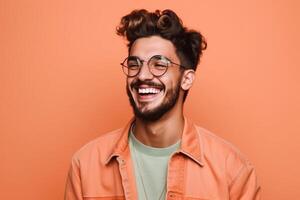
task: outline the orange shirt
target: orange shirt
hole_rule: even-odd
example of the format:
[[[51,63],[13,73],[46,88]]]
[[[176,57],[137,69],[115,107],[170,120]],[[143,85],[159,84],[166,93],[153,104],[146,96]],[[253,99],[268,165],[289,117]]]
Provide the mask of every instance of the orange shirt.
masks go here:
[[[189,120],[185,118],[184,130],[182,136],[181,147],[171,157],[168,165],[167,180],[167,187],[166,200],[173,200],[256,200],[260,199],[260,188],[257,182],[255,171],[253,167],[247,159],[234,147],[229,143],[215,135],[204,129],[195,125]],[[65,200],[103,200],[116,199],[137,200],[137,195],[133,166],[128,143],[128,134],[132,120],[125,127],[103,135],[87,144],[74,154],[66,183]]]

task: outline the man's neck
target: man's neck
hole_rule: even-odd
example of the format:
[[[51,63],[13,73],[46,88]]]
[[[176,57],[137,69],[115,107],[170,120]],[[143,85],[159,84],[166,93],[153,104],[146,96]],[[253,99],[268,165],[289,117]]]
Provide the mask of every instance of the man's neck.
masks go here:
[[[183,131],[184,123],[184,118],[182,112],[174,114],[175,113],[167,113],[158,120],[149,122],[150,121],[144,121],[137,118],[134,130],[134,134],[137,139],[144,144],[150,146],[160,148],[166,147],[176,143],[181,137]]]

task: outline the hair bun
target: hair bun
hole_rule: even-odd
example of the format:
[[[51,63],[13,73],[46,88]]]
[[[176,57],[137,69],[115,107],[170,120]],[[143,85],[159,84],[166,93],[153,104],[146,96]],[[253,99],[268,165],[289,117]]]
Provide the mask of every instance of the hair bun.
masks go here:
[[[178,17],[173,11],[169,10],[164,10],[161,14],[157,22],[157,27],[160,31],[160,32],[165,34],[163,35],[167,38],[173,37],[176,35],[179,35],[183,33],[184,31],[184,29],[181,21]]]

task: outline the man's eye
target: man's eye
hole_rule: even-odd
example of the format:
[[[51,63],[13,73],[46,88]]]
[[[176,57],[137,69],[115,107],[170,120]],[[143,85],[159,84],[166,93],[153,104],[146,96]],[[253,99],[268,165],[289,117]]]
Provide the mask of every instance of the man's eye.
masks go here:
[[[167,64],[165,63],[155,63],[155,67],[158,68],[166,68],[167,66]]]
[[[127,66],[130,68],[135,69],[133,68],[138,68],[139,67],[138,63],[134,62],[130,62],[126,64],[128,65]]]
[[[155,66],[159,66],[166,67],[167,65],[168,64],[164,64],[156,63]]]
[[[131,67],[135,67],[139,65],[134,63],[133,63],[129,63],[128,66]]]

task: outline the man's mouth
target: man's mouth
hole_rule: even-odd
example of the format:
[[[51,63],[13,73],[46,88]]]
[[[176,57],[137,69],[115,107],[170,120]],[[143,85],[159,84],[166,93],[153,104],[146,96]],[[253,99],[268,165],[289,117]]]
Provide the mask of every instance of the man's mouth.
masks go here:
[[[138,94],[141,95],[149,95],[158,94],[161,90],[157,88],[150,87],[148,88],[138,88]]]
[[[163,90],[163,87],[161,86],[155,86],[141,85],[137,87],[134,87],[135,92],[136,90],[138,100],[141,101],[150,101],[154,100],[154,99],[162,94]]]

